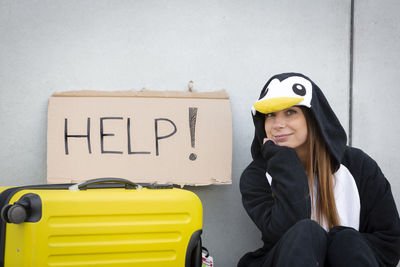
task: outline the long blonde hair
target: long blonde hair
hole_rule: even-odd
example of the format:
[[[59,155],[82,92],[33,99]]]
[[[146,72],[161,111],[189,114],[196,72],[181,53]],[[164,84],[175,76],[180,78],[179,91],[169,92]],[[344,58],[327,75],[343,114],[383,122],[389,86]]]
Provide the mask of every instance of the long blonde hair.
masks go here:
[[[308,157],[305,169],[307,173],[312,203],[316,202],[316,218],[319,224],[323,224],[324,218],[329,229],[340,224],[340,222],[336,206],[334,194],[334,171],[336,171],[337,167],[333,161],[330,153],[312,113],[308,108],[301,107],[307,121],[308,133],[307,141],[308,143]],[[316,200],[313,202],[314,194],[314,183],[316,184],[317,194]]]

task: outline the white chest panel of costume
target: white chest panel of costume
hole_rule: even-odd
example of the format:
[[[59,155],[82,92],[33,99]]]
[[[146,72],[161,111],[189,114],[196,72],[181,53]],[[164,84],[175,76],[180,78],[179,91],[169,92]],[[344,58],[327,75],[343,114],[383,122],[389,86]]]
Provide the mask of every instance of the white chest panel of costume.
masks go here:
[[[359,231],[360,207],[360,199],[358,189],[355,180],[350,172],[344,165],[340,165],[339,170],[335,173],[334,186],[334,192],[336,204],[341,225],[351,227]]]
[[[339,170],[333,175],[335,176],[334,183],[334,192],[335,200],[341,226],[345,226],[355,228],[353,229],[359,230],[360,206],[360,201],[358,189],[354,179],[350,172],[344,165],[340,165]],[[266,177],[270,185],[271,185],[273,178],[266,172]],[[312,215],[312,219],[315,219],[316,209],[315,205],[313,205]],[[318,190],[314,190],[314,195],[313,199],[316,200],[316,191]],[[326,224],[321,226],[327,229]]]

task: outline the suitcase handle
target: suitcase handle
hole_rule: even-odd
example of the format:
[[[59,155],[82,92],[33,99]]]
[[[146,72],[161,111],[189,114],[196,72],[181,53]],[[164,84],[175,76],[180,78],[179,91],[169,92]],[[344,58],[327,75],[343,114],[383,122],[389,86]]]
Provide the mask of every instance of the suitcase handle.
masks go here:
[[[97,179],[93,179],[79,183],[73,185],[69,187],[69,190],[74,191],[85,190],[89,187],[88,186],[97,184],[114,183],[124,184],[126,189],[142,189],[142,186],[125,179],[119,178],[99,178]]]

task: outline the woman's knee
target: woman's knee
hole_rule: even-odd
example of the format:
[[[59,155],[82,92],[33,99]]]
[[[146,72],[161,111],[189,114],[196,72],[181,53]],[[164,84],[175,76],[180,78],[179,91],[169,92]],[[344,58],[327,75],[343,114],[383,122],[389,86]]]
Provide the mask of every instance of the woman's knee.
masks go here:
[[[327,234],[325,230],[315,221],[310,219],[304,219],[299,221],[290,229],[295,229],[293,230],[298,231],[306,234],[310,233],[320,235],[324,237],[326,237]]]
[[[327,241],[328,239],[326,231],[314,221],[310,220],[301,220],[291,227],[280,240],[276,249],[274,257],[272,258],[273,266],[323,266],[327,247]]]
[[[344,227],[340,226],[332,229],[329,233],[329,244],[332,245],[341,246],[344,244],[348,245],[352,245],[354,243],[359,244],[359,243],[363,244],[367,245],[366,244],[361,234],[356,230],[352,228]],[[353,246],[348,246],[351,247]]]
[[[334,227],[329,234],[328,251],[327,255],[328,259],[329,266],[378,266],[376,259],[372,250],[362,236],[362,234],[356,230],[352,228],[342,227]]]
[[[288,230],[286,234],[288,238],[292,240],[296,240],[297,242],[305,244],[306,243],[310,243],[324,244],[328,242],[328,236],[326,231],[316,222],[312,220],[308,219],[304,219],[299,221]]]

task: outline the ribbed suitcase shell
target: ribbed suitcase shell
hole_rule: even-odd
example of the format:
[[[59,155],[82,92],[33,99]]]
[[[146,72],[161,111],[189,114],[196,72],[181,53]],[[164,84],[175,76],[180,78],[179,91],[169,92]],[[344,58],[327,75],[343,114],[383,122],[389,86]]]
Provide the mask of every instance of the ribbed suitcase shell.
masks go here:
[[[17,192],[8,203],[14,203],[27,193],[33,193],[39,195],[42,205],[42,212],[40,222],[24,222],[20,224],[6,223],[5,234],[4,261],[4,267],[47,267],[113,266],[118,267],[128,266],[153,267],[185,266],[185,259],[187,265],[188,247],[192,241],[199,242],[191,237],[202,232],[202,206],[198,197],[190,191],[175,188],[167,189],[147,189],[103,188],[99,189],[88,189],[84,191],[28,189]]]

